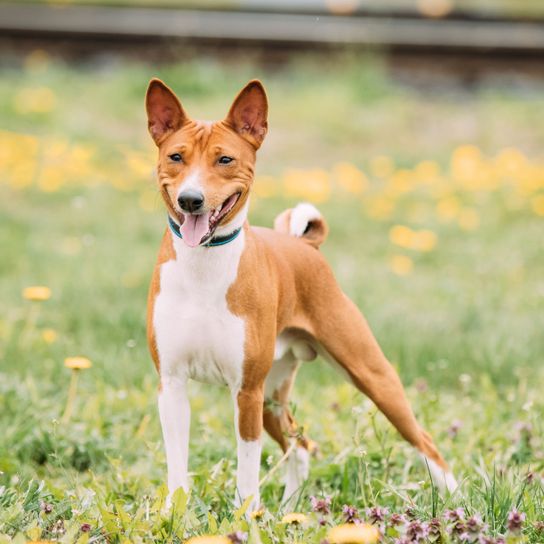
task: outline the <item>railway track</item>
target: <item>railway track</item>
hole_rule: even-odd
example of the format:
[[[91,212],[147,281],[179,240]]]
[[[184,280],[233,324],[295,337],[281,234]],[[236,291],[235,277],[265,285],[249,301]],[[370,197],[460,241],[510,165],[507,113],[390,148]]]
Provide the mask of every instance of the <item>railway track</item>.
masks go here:
[[[359,11],[348,16],[323,12],[311,13],[308,9],[288,13],[275,10],[252,9],[249,2],[244,10],[190,9],[49,4],[0,3],[0,37],[58,40],[91,40],[99,38],[122,42],[143,40],[159,42],[170,39],[189,41],[193,43],[251,43],[283,45],[291,47],[340,46],[366,46],[439,52],[446,51],[528,55],[544,58],[544,19],[532,20],[511,18],[449,17],[436,19],[426,18],[413,13],[388,13],[382,10],[366,13]]]

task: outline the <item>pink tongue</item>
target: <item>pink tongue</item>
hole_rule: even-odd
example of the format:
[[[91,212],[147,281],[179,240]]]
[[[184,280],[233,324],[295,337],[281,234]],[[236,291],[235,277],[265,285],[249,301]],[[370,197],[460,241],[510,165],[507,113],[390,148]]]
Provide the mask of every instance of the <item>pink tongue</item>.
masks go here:
[[[199,215],[185,215],[183,224],[181,225],[180,229],[184,242],[190,247],[194,247],[198,246],[203,237],[207,234],[209,227],[210,212]]]

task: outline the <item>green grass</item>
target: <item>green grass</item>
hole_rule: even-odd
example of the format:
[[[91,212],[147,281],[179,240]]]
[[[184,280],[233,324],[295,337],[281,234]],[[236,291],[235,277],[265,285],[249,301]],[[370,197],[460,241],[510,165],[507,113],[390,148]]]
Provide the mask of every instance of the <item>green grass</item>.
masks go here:
[[[544,104],[544,94],[538,86],[523,89],[484,85],[473,90],[421,91],[395,84],[379,61],[359,58],[296,58],[287,66],[267,71],[239,59],[222,65],[210,58],[163,67],[116,62],[69,67],[36,53],[23,62],[3,58],[0,85],[0,248],[0,301],[0,542],[39,540],[118,542],[182,542],[192,534],[249,532],[251,542],[321,542],[331,525],[341,522],[343,504],[354,504],[366,520],[365,508],[381,506],[402,514],[407,507],[423,522],[459,506],[470,516],[479,512],[493,535],[505,534],[508,514],[514,507],[527,514],[522,537],[535,544],[544,540],[538,521],[544,521],[542,396],[544,339],[542,216],[534,213],[544,189],[541,147],[544,128],[535,121]],[[160,514],[165,468],[156,404],[157,378],[145,346],[145,310],[147,285],[166,219],[151,175],[153,150],[145,130],[143,96],[148,78],[158,73],[179,93],[188,111],[204,118],[222,117],[238,88],[256,74],[265,80],[271,100],[271,134],[259,156],[259,176],[273,176],[274,196],[254,198],[251,222],[270,226],[275,215],[304,196],[304,190],[281,180],[289,168],[302,168],[301,179],[332,172],[338,160],[352,163],[367,173],[369,186],[362,194],[345,192],[338,183],[320,205],[332,229],[324,250],[343,287],[365,313],[386,354],[398,368],[418,416],[435,438],[462,484],[462,493],[443,499],[434,493],[424,466],[373,406],[320,361],[303,367],[293,397],[297,418],[319,445],[307,486],[302,490],[297,510],[310,513],[309,495],[332,497],[332,512],[321,527],[313,513],[304,527],[282,525],[281,479],[274,477],[263,485],[264,518],[249,524],[233,509],[235,448],[229,393],[221,388],[192,384],[191,468],[194,486],[187,506],[180,496],[175,514]],[[492,174],[500,181],[493,190],[455,185],[449,159],[456,147],[469,142],[484,151],[478,168],[500,165],[500,148],[516,145],[529,159],[519,159],[513,172]],[[396,172],[415,171],[420,160],[436,160],[441,172],[431,184],[417,184],[404,193],[389,194],[390,181],[372,172],[378,155],[393,157]],[[74,417],[69,424],[61,423],[70,376],[62,359],[79,353],[92,359],[93,368],[82,373]],[[388,232],[396,224],[434,231],[438,241],[432,251],[422,252],[393,245]],[[452,197],[479,216],[478,228],[462,229],[457,216],[448,219],[436,213],[440,201]],[[21,290],[31,284],[51,287],[52,299],[40,303],[23,300]],[[262,476],[281,459],[275,444],[265,438]],[[396,275],[389,263],[398,256],[408,257],[414,269],[406,275]],[[375,215],[385,194],[394,207],[389,213]],[[56,330],[57,339],[49,344],[43,337],[44,329]],[[74,149],[91,150],[88,159],[77,159]],[[29,165],[36,168],[28,176],[20,173]]]

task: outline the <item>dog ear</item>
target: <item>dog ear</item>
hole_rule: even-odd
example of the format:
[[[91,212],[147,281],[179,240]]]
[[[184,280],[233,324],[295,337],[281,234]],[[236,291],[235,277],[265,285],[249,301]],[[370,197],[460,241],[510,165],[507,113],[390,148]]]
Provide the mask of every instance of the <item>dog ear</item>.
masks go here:
[[[268,104],[265,90],[261,82],[257,80],[252,80],[242,89],[234,101],[226,118],[225,122],[239,134],[251,143],[257,149],[261,146],[268,129],[267,119],[268,109]]]
[[[150,81],[146,95],[146,108],[148,119],[148,128],[151,135],[156,144],[159,145],[166,135],[179,129],[188,119],[178,99],[172,90],[160,80],[155,78]]]

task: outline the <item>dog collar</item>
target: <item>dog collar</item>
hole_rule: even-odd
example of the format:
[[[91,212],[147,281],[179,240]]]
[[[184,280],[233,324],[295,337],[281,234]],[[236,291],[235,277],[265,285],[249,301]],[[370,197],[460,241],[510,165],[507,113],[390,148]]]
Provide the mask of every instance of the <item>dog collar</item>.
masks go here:
[[[203,247],[213,247],[225,245],[237,238],[241,231],[243,227],[239,227],[231,233],[227,235],[223,236],[212,237]],[[181,239],[183,238],[180,231],[180,227],[168,214],[168,221],[170,229],[174,235]]]

